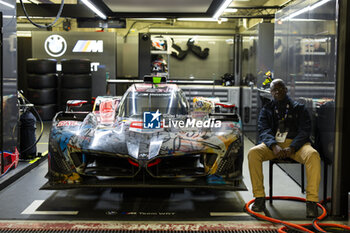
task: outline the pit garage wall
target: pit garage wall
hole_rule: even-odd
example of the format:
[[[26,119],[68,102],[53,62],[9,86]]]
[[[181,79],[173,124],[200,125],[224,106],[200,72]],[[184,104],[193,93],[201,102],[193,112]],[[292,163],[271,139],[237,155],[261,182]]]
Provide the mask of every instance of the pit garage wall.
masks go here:
[[[19,116],[17,104],[17,48],[16,25],[16,6],[13,0],[3,0],[9,5],[0,4],[0,11],[2,14],[2,35],[1,62],[1,107],[2,105],[0,128],[2,136],[0,140],[1,145],[1,155],[5,152],[14,153],[17,145],[18,119]]]
[[[350,171],[349,167],[350,161],[348,141],[350,128],[349,119],[350,118],[349,105],[350,92],[348,91],[350,86],[350,78],[349,80],[350,67],[350,2],[345,0],[339,0],[339,16],[338,33],[339,31],[338,40],[337,69],[336,120],[335,152],[334,171],[336,171],[333,177],[333,183],[332,214],[339,215],[344,215],[348,214],[348,225],[350,225]]]
[[[93,82],[92,95],[94,96],[101,95],[105,95],[106,87],[106,78],[115,79],[116,75],[116,34],[113,32],[42,32],[32,31],[32,54],[34,58],[49,58],[56,59],[59,63],[61,59],[89,59],[91,62],[91,66]],[[63,46],[58,52],[50,51],[50,36],[54,36],[59,35],[64,39]],[[111,94],[115,94],[113,91]]]
[[[287,83],[289,90],[289,95],[293,98],[303,102],[309,110],[313,123],[312,125],[313,129],[312,135],[313,145],[320,153],[322,160],[322,177],[320,191],[320,200],[329,197],[336,198],[337,194],[332,191],[332,173],[338,173],[334,168],[335,160],[334,144],[335,136],[335,122],[336,70],[337,30],[338,8],[338,0],[299,0],[278,12],[275,19],[274,64],[275,77],[282,78]],[[299,165],[281,165],[282,169],[298,181],[300,177],[300,172]]]

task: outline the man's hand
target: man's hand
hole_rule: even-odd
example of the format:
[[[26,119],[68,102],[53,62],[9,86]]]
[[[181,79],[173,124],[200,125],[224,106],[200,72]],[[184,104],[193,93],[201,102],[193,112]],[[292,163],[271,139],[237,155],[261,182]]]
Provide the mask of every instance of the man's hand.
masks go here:
[[[276,144],[272,146],[272,150],[274,154],[275,155],[279,158],[285,158],[286,154],[285,156],[285,151],[278,145]]]
[[[285,153],[286,157],[291,157],[291,155],[295,153],[295,149],[292,147],[287,147],[283,149]]]

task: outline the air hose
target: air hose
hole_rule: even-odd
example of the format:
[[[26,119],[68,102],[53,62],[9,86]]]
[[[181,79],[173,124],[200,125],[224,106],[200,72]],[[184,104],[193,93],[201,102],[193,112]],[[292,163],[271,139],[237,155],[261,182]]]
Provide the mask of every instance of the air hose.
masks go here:
[[[36,107],[32,107],[32,108],[34,111],[36,115],[39,120],[41,127],[40,134],[37,140],[30,146],[19,152],[22,153],[23,153],[29,150],[35,146],[40,140],[43,134],[44,126],[43,127],[43,122],[40,116],[40,115],[35,108]],[[21,99],[22,98],[25,103],[30,103],[22,93],[18,91],[18,95],[19,95]]]
[[[39,28],[48,28],[54,26],[55,23],[57,22],[61,15],[64,5],[64,0],[61,0],[61,4],[57,14],[54,21],[48,25],[41,25],[36,23],[30,19],[30,17],[27,12],[24,4],[22,0],[20,0],[21,5],[24,13],[27,19],[35,26]]]
[[[263,215],[252,210],[248,207],[256,200],[254,199],[246,203],[244,208],[247,213],[256,218],[274,223],[285,225],[277,230],[280,233],[287,233],[287,229],[295,230],[299,232],[304,232],[311,233],[320,232],[324,233],[328,232],[320,227],[330,227],[339,229],[343,232],[350,232],[350,227],[345,225],[337,224],[331,224],[317,223],[327,216],[327,212],[325,208],[319,203],[317,203],[317,206],[322,209],[322,214],[313,220],[312,224],[297,224],[277,219]],[[275,196],[271,199],[278,200],[285,200],[302,202],[306,202],[306,199],[304,198],[288,196]],[[313,231],[307,228],[308,226],[312,226],[317,231]],[[270,197],[266,197],[266,201],[270,199]]]

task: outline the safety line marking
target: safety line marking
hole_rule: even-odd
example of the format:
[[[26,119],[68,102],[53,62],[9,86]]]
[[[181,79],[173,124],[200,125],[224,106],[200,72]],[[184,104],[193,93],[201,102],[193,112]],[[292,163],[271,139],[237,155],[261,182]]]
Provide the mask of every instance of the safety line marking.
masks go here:
[[[29,161],[30,164],[35,163],[38,159],[39,161],[40,157],[38,157],[34,159]]]
[[[20,214],[25,215],[76,215],[80,212],[78,211],[37,211],[37,210],[45,200],[35,200]]]
[[[250,215],[244,212],[210,212],[210,216],[214,216],[216,217],[221,216],[219,217],[230,216],[242,216],[247,217],[245,216],[250,216]]]
[[[48,151],[46,151],[42,153],[41,156],[42,157],[37,157],[29,161],[30,164],[36,163],[35,162],[48,154]]]

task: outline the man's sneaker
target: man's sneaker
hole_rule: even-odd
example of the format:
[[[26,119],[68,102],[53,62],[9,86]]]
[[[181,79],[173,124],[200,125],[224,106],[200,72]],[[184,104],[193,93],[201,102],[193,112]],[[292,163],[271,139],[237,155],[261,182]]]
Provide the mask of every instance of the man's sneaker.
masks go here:
[[[308,201],[306,203],[306,214],[307,218],[317,218],[318,216],[318,209],[317,204],[316,202]]]
[[[252,210],[255,212],[261,212],[265,210],[265,197],[257,197],[254,202],[253,207],[252,205]]]

